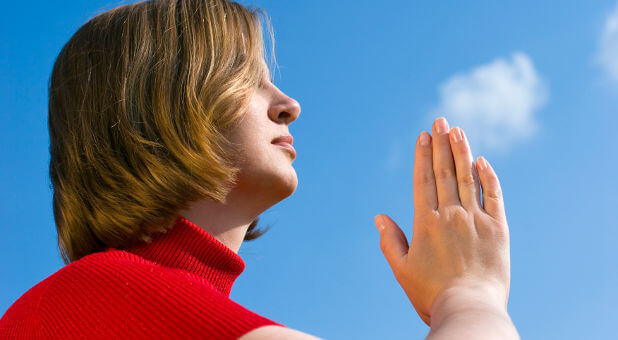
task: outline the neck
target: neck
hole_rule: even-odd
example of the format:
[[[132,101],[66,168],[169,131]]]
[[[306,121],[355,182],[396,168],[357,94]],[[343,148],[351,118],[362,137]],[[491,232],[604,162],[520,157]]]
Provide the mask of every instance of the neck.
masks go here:
[[[249,226],[258,216],[270,206],[256,200],[254,196],[242,193],[237,190],[232,190],[223,203],[218,202],[211,199],[205,199],[194,202],[185,210],[181,210],[179,214],[192,222],[207,232],[237,254],[246,234]]]

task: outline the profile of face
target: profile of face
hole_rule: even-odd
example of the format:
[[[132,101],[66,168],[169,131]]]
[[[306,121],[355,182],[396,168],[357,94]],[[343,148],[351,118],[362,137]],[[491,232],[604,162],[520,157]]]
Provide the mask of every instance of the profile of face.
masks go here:
[[[284,146],[275,144],[277,138],[285,135],[290,136],[289,125],[298,118],[301,110],[299,103],[285,94],[272,83],[267,68],[264,63],[264,71],[261,84],[252,96],[247,110],[235,124],[228,137],[233,142],[240,145],[241,151],[241,169],[236,182],[235,190],[251,197],[259,196],[260,200],[266,200],[273,204],[291,195],[296,190],[298,179],[292,163],[296,156],[293,151]]]

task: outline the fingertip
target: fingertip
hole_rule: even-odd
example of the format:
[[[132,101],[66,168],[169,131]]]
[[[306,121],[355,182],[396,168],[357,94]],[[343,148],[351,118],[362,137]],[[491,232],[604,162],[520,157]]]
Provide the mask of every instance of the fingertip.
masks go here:
[[[429,133],[425,131],[423,131],[420,133],[419,140],[419,144],[422,146],[427,146],[429,145],[431,141],[431,137]]]
[[[376,225],[377,226],[383,225],[384,223],[384,219],[382,215],[383,214],[379,214],[374,217],[374,222]]]
[[[479,156],[478,158],[477,156],[477,161],[476,161],[478,169],[481,171],[482,171],[486,170],[489,166],[489,164],[485,158],[481,156]]]

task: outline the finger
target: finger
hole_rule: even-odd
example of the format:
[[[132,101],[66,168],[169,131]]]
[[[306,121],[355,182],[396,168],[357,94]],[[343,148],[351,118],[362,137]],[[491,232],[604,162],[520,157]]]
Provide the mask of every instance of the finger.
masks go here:
[[[485,158],[481,156],[477,158],[477,167],[482,187],[483,199],[483,205],[486,212],[491,216],[506,223],[506,219],[502,192],[500,184],[496,174],[491,165],[487,162]]]
[[[447,120],[443,117],[439,117],[433,124],[433,169],[436,182],[438,206],[455,205],[460,205],[456,178],[455,167],[449,139],[449,128]]]
[[[430,316],[427,316],[424,312],[423,314],[419,313],[416,313],[419,315],[423,322],[425,322],[427,326],[431,326],[431,320]]]
[[[374,222],[380,234],[380,248],[394,273],[397,273],[401,262],[407,254],[409,249],[409,244],[405,235],[399,226],[391,218],[384,214],[374,216]]]
[[[427,132],[423,130],[417,139],[415,150],[415,157],[413,171],[413,198],[415,214],[437,209],[437,200],[436,185],[433,170],[432,147],[431,135]]]
[[[480,184],[478,176],[467,138],[463,130],[458,127],[454,127],[449,131],[450,140],[455,163],[459,197],[462,204],[467,210],[479,209],[482,207],[480,199]]]

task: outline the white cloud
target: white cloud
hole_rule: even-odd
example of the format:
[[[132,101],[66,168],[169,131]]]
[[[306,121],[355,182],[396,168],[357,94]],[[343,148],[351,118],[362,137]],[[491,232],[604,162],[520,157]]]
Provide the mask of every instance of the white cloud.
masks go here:
[[[606,20],[604,28],[600,38],[600,44],[596,60],[606,71],[611,79],[618,81],[618,3],[613,12],[609,14]]]
[[[533,136],[539,128],[535,118],[535,113],[546,103],[548,91],[544,82],[537,73],[530,58],[524,53],[518,52],[513,54],[510,61],[502,58],[498,58],[487,64],[481,65],[466,73],[454,75],[439,86],[440,102],[436,111],[431,113],[433,120],[439,116],[446,116],[451,126],[459,126],[463,129],[471,143],[473,153],[489,151],[505,151],[518,141],[527,139]]]

